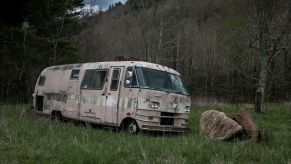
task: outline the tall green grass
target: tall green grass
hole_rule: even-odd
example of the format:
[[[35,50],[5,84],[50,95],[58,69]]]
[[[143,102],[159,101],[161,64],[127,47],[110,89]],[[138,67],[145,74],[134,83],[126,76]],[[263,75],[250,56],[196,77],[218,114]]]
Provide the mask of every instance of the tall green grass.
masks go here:
[[[258,143],[235,141],[228,142],[212,141],[199,136],[199,119],[202,112],[210,108],[197,107],[192,109],[189,124],[192,129],[192,133],[184,135],[159,136],[144,134],[132,135],[120,132],[114,132],[109,130],[75,126],[72,122],[62,123],[51,122],[49,118],[39,116],[29,109],[29,105],[0,105],[0,163],[105,163],[286,163],[291,162],[291,110],[289,105],[277,104],[268,106],[268,111],[264,114],[257,114],[253,113],[256,121],[263,129],[271,134],[269,139]],[[224,106],[216,109],[227,113],[236,112],[238,109],[232,106]]]

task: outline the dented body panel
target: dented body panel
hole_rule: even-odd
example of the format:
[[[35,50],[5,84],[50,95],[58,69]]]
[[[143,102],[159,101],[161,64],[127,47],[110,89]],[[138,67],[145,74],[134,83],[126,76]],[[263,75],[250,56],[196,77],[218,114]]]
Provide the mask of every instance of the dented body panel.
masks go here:
[[[155,82],[163,84],[169,83],[168,89],[175,86],[167,80],[174,80],[181,75],[173,69],[160,65],[146,62],[134,61],[119,61],[117,62],[105,62],[63,65],[48,67],[41,72],[35,87],[33,101],[35,111],[42,114],[51,115],[57,111],[61,113],[63,117],[94,123],[119,127],[125,119],[130,118],[136,121],[140,130],[151,131],[159,131],[184,132],[188,131],[187,124],[190,106],[190,97],[185,93],[175,92],[171,90],[164,90],[158,87],[152,88],[144,84],[142,85],[141,72],[155,70],[157,77],[168,76],[176,76],[171,79],[166,78],[163,80],[157,78]]]

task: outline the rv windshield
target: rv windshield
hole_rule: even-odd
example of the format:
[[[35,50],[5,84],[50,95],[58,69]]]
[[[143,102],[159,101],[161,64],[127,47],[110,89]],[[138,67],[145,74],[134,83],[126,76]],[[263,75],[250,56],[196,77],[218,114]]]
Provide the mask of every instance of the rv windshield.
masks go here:
[[[183,85],[182,80],[181,82],[180,76],[163,71],[156,70],[147,68],[139,67],[137,67],[138,77],[140,82],[140,86],[141,88],[145,88],[163,91],[167,92],[171,92],[179,94],[188,94],[186,90]]]

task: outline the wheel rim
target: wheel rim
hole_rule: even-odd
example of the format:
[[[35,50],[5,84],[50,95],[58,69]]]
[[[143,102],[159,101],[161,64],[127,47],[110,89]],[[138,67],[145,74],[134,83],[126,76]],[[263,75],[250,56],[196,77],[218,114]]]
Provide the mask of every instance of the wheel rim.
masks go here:
[[[135,123],[133,122],[129,124],[128,128],[128,132],[133,133],[137,133],[137,127]]]

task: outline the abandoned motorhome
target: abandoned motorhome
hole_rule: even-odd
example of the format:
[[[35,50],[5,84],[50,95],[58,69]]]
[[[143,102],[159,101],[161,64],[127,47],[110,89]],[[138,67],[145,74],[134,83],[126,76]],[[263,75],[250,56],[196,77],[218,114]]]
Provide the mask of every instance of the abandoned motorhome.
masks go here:
[[[92,63],[63,65],[48,67],[41,72],[36,84],[33,96],[33,102],[34,110],[38,113],[49,115],[55,117],[66,118],[70,119],[122,128],[132,133],[136,133],[140,131],[157,131],[184,132],[188,131],[187,124],[188,115],[190,110],[190,98],[181,80],[179,73],[174,70],[164,66],[157,64],[139,61],[115,61],[111,62],[102,62]]]

